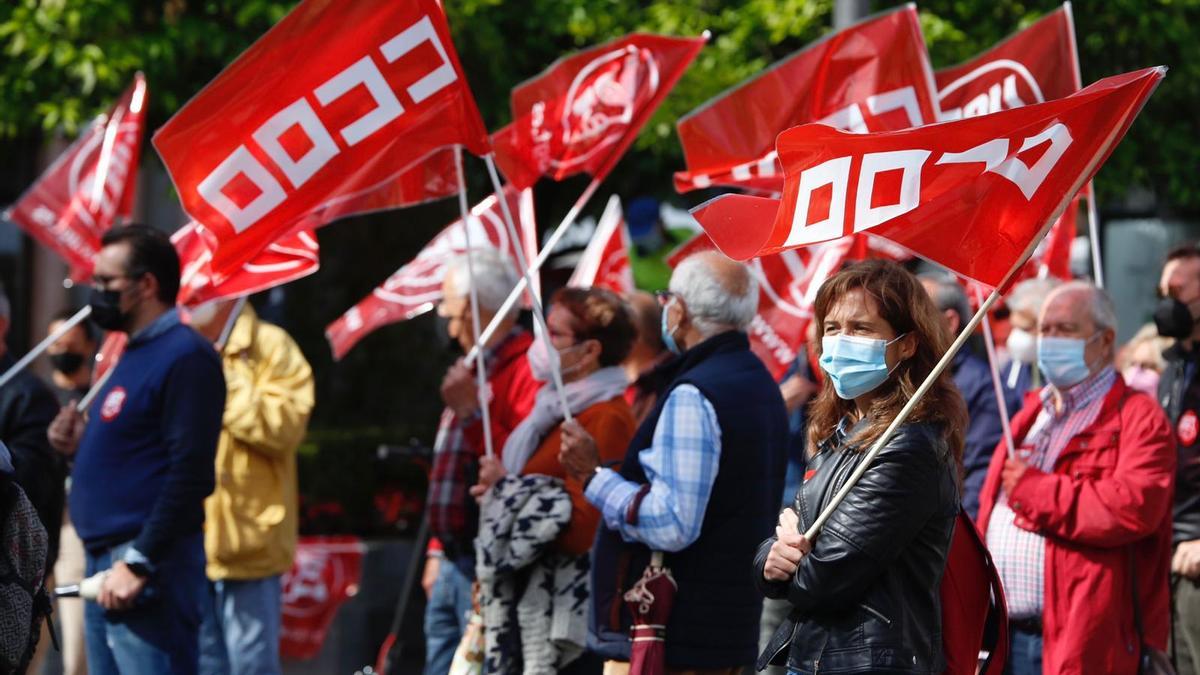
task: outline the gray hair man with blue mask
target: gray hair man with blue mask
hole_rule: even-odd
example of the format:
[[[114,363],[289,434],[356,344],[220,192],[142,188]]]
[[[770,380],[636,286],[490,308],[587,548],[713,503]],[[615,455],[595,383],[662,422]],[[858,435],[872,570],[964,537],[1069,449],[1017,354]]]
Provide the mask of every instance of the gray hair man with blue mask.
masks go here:
[[[1170,507],[1176,460],[1170,425],[1158,404],[1151,397],[1129,388],[1113,367],[1116,336],[1115,308],[1106,293],[1087,282],[1066,282],[1047,296],[1037,323],[1037,363],[1049,384],[1027,402],[1012,424],[1015,451],[1010,456],[1003,442],[995,450],[981,497],[979,521],[1002,580],[1009,609],[1011,648],[1009,666],[1016,672],[1062,672],[1064,663],[1075,663],[1081,653],[1111,666],[1106,672],[1127,672],[1133,659],[1121,643],[1136,619],[1137,641],[1149,649],[1165,650],[1169,622],[1168,575],[1171,541]]]

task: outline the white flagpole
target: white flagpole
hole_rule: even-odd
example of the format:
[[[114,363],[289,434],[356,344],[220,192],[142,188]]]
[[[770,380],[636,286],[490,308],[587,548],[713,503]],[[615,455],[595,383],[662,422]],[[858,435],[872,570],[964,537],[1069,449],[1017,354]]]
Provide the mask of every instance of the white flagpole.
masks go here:
[[[222,352],[230,336],[238,318],[242,312],[247,301],[247,296],[241,296],[237,300],[230,314],[227,318],[218,339],[214,345],[218,353]]]
[[[99,393],[113,374],[117,365],[115,363],[105,371],[103,376],[93,384],[83,398],[76,404],[76,410],[81,414],[86,412],[94,399]]]
[[[473,250],[471,242],[471,228],[461,146],[455,146],[455,155],[458,183],[458,199],[463,226],[469,282],[469,296],[472,315],[472,328],[475,347],[481,349],[480,334],[480,316],[478,296],[473,269]],[[490,459],[496,455],[490,422],[490,412],[488,404],[486,365],[482,351],[479,357],[475,359],[478,403],[481,414],[484,435],[485,453]],[[503,203],[503,195],[498,196]]]
[[[1090,245],[1092,257],[1094,284],[1099,288],[1104,288],[1104,283],[1102,263],[1100,252],[1099,229],[1098,215],[1095,197],[1095,186],[1092,182],[1091,191],[1087,200],[1087,211]]]
[[[989,317],[985,315],[983,319],[984,338],[993,385],[994,393],[997,401],[1003,434],[1009,458],[1015,457],[1015,445],[1011,429],[1009,413],[1004,395],[998,367],[997,355]],[[982,295],[976,286],[976,301],[982,301]]]
[[[82,308],[59,326],[56,330],[45,338],[19,360],[0,377],[0,389],[9,382],[54,343],[75,327],[90,317],[92,310],[90,304]]]
[[[537,273],[548,258],[553,250],[598,188],[600,184],[599,180],[593,179],[549,238],[529,268],[530,274]],[[522,276],[503,304],[500,310],[483,332],[482,339],[487,341],[498,327],[500,317],[506,316],[516,303],[525,289],[528,277]],[[466,357],[468,363],[472,361],[478,353],[480,347],[476,346]]]

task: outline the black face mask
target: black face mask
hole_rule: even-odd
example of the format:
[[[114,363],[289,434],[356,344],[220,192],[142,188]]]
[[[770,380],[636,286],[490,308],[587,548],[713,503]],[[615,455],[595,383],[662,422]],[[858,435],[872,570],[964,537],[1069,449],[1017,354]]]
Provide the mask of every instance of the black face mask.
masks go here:
[[[92,288],[89,300],[89,304],[92,310],[90,319],[102,329],[108,331],[124,331],[128,316],[120,310],[120,299],[123,291],[117,290],[104,290]]]
[[[79,371],[85,361],[84,354],[69,351],[50,355],[49,359],[54,369],[55,370],[65,375],[73,375]]]
[[[1175,298],[1167,297],[1160,300],[1154,314],[1154,320],[1160,336],[1179,339],[1184,339],[1190,337],[1196,322],[1187,305]]]

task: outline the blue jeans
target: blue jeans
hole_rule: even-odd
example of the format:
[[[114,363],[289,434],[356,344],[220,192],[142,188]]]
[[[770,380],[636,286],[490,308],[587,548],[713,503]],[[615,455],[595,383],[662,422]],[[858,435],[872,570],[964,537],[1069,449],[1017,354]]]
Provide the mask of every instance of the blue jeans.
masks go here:
[[[431,590],[425,614],[424,625],[426,640],[426,656],[425,675],[445,675],[449,671],[453,656],[466,629],[468,616],[472,608],[472,578],[463,570],[473,568],[473,560],[467,559],[456,561],[447,558],[441,561],[437,578]]]
[[[149,599],[126,611],[107,611],[94,602],[87,602],[85,610],[85,636],[88,668],[91,675],[160,675],[167,672],[176,675],[196,675],[198,662],[197,636],[200,628],[202,602],[205,585],[205,559],[202,534],[197,533],[178,540],[156,566],[156,571],[143,592]],[[88,576],[110,568],[114,560],[121,560],[130,543],[95,554],[88,552],[86,556],[86,572]]]
[[[279,648],[282,610],[282,588],[281,577],[277,575],[261,579],[216,581],[209,583],[200,636],[200,675],[278,675],[281,671]]]
[[[1005,675],[1042,675],[1042,665],[1043,639],[1041,635],[1010,629],[1010,652],[1008,661],[1005,668]]]

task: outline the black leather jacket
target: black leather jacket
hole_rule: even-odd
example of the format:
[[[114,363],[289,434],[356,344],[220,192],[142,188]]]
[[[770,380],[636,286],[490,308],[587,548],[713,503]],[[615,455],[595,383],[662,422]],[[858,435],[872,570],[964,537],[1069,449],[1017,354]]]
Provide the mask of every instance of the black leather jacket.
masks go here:
[[[754,574],[758,587],[768,597],[789,599],[793,609],[758,660],[760,670],[770,663],[782,665],[785,650],[787,668],[801,673],[860,672],[941,673],[945,668],[942,644],[939,591],[960,499],[955,476],[955,464],[938,426],[914,423],[902,426],[825,525],[791,582],[768,582],[763,577],[764,564],[775,537],[762,542],[755,557]],[[810,476],[796,495],[795,506],[804,532],[861,461],[865,454],[842,444],[845,435],[838,433],[823,444],[809,465]]]
[[[1173,516],[1173,539],[1175,543],[1200,539],[1200,444],[1189,448],[1180,447],[1177,464]],[[1168,416],[1173,428],[1177,426],[1183,410],[1183,404],[1190,381],[1187,372],[1190,363],[1194,369],[1200,369],[1196,355],[1187,351],[1181,345],[1177,344],[1164,351],[1165,366],[1161,376],[1158,391],[1159,401]]]

